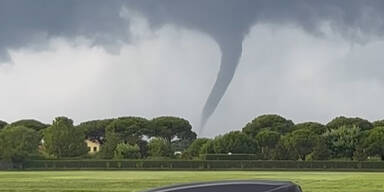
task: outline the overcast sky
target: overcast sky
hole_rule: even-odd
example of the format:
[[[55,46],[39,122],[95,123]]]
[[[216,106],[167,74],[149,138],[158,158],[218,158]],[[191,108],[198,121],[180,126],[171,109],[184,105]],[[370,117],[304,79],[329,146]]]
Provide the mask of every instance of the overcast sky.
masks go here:
[[[202,136],[213,136],[243,127],[249,121],[260,114],[275,113],[297,122],[314,121],[325,123],[335,116],[358,116],[371,120],[383,119],[384,93],[384,37],[384,18],[381,12],[384,2],[380,1],[338,1],[337,5],[330,1],[306,3],[297,0],[288,5],[282,1],[276,1],[272,4],[261,1],[230,1],[211,0],[208,6],[202,0],[194,1],[138,1],[35,1],[5,0],[0,2],[0,112],[0,119],[10,122],[20,119],[33,118],[49,123],[57,116],[68,116],[77,123],[88,120],[125,116],[143,116],[149,118],[166,115],[179,116],[190,120],[196,131],[199,127],[201,112],[213,86],[220,68],[222,37],[232,37],[236,34],[242,34],[242,51],[238,66],[232,81],[216,110],[208,122]],[[153,10],[162,10],[160,15]]]

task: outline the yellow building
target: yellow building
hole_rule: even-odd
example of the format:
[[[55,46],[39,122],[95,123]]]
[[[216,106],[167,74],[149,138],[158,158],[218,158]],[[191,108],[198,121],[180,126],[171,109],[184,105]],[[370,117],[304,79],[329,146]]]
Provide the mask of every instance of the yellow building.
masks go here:
[[[88,139],[84,142],[86,142],[88,148],[88,152],[89,154],[93,154],[99,152],[100,150],[100,143],[96,140],[88,140]]]

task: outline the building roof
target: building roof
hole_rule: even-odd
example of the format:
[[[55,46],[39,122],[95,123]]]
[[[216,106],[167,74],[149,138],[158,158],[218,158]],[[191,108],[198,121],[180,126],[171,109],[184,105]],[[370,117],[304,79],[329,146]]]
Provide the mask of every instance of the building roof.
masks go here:
[[[99,141],[96,139],[87,139],[84,141],[88,141],[93,143],[101,145],[99,144],[101,144],[100,141]]]

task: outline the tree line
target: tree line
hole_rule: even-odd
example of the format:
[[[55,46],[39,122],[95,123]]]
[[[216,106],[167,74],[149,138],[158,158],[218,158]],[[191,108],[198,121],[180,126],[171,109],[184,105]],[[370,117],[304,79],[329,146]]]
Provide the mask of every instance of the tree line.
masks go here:
[[[358,117],[353,118],[340,116],[324,125],[316,122],[307,122],[295,124],[290,120],[275,114],[260,115],[248,123],[240,130],[231,132],[211,138],[198,138],[192,130],[192,126],[186,119],[168,116],[154,118],[149,120],[141,117],[122,117],[110,119],[87,121],[74,126],[72,119],[65,117],[56,117],[52,124],[45,124],[35,120],[21,120],[9,124],[0,120],[0,160],[19,161],[34,158],[90,158],[113,159],[142,159],[146,158],[153,159],[179,158],[184,159],[198,159],[207,154],[244,154],[257,155],[258,159],[269,160],[326,160],[337,159],[362,161],[370,159],[379,159],[384,160],[384,120],[372,122]],[[85,139],[91,140],[101,144],[101,151],[94,155],[89,155]]]

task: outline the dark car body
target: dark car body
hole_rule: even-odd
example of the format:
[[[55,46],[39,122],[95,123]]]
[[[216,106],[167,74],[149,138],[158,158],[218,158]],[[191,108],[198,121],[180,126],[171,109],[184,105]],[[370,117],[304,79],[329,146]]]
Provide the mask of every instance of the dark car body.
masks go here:
[[[155,189],[150,190],[146,192],[302,192],[300,186],[288,181],[221,181],[217,182],[198,183],[174,186]]]

